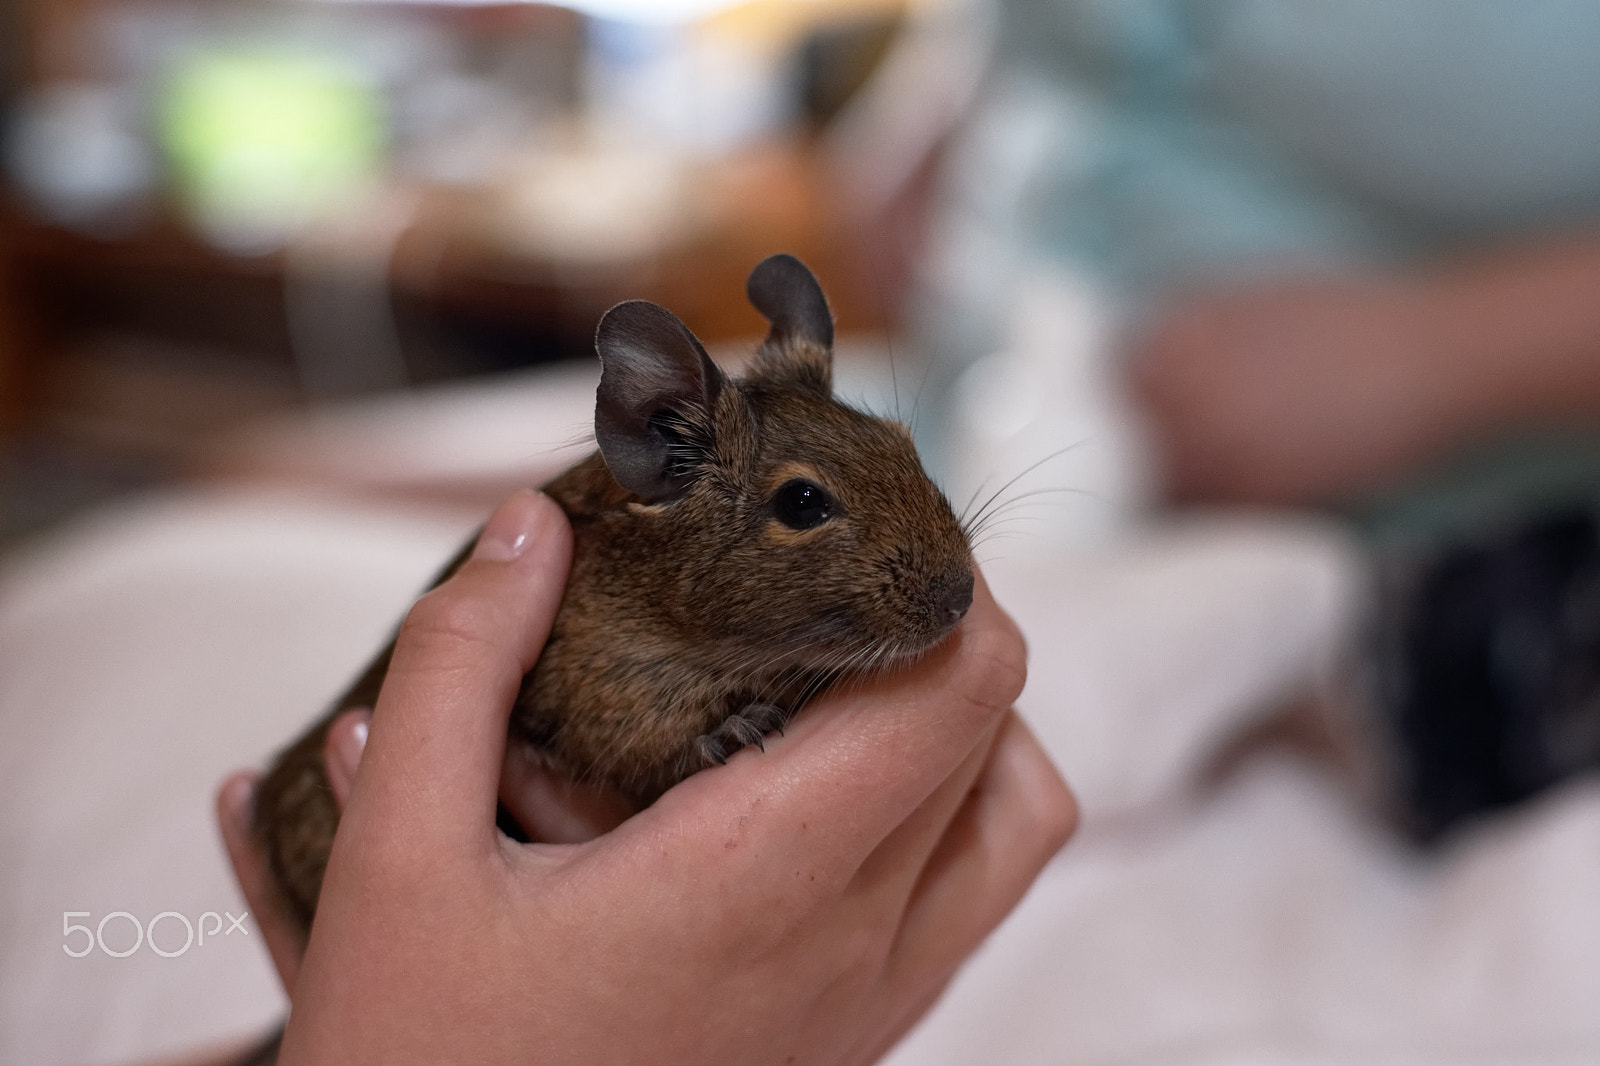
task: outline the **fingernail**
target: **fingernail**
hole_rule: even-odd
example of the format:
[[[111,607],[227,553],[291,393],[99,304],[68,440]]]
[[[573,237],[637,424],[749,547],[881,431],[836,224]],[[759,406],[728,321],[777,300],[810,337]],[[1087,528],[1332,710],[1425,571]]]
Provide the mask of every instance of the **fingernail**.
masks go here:
[[[233,779],[226,784],[223,794],[223,806],[231,820],[238,826],[248,827],[252,821],[256,790],[256,781],[252,776],[242,775]]]
[[[352,780],[361,759],[370,728],[366,721],[358,721],[348,729],[335,731],[334,746],[336,754],[342,765],[346,780]]]
[[[549,522],[548,505],[538,493],[523,491],[515,495],[498,509],[479,536],[473,552],[473,559],[507,562],[520,556]]]

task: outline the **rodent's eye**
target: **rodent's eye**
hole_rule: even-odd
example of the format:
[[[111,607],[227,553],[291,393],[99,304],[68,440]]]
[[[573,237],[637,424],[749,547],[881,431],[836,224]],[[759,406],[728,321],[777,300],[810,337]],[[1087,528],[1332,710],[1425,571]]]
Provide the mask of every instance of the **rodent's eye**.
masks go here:
[[[774,516],[786,526],[798,530],[814,528],[831,518],[835,507],[834,502],[824,489],[812,482],[802,479],[793,479],[783,484],[774,495],[772,503]]]

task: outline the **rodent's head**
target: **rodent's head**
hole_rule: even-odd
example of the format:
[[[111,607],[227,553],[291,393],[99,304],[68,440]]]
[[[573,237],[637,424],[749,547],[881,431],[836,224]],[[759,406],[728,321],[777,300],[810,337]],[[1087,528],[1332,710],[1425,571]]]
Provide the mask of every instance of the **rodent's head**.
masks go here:
[[[772,328],[742,379],[725,378],[690,331],[668,310],[641,300],[613,307],[600,322],[596,341],[603,369],[597,397],[596,436],[605,462],[616,482],[635,497],[625,505],[638,524],[640,540],[657,554],[673,621],[715,655],[743,654],[753,672],[784,668],[867,669],[923,651],[939,642],[963,617],[971,603],[974,581],[969,539],[944,496],[925,474],[906,426],[847,407],[832,396],[832,317],[817,280],[796,258],[778,254],[756,266],[746,289]]]

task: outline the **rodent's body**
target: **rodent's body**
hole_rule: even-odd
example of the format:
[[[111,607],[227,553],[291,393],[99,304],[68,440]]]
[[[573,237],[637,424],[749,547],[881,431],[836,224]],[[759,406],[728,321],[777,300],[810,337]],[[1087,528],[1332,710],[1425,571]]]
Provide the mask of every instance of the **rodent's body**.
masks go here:
[[[597,435],[602,449],[544,487],[573,523],[574,553],[567,589],[548,642],[523,685],[511,717],[511,742],[532,744],[558,770],[647,804],[676,782],[775,728],[838,675],[869,671],[927,650],[944,637],[970,604],[972,577],[967,534],[924,473],[904,426],[850,409],[831,396],[831,323],[814,280],[796,260],[774,256],[752,274],[751,297],[775,325],[744,379],[725,380],[683,326],[655,305],[619,305],[602,323],[598,345],[605,370],[598,396]],[[256,824],[287,905],[309,925],[338,818],[322,759],[327,726],[344,708],[374,705],[389,660],[386,650],[320,724],[282,755],[258,789]]]

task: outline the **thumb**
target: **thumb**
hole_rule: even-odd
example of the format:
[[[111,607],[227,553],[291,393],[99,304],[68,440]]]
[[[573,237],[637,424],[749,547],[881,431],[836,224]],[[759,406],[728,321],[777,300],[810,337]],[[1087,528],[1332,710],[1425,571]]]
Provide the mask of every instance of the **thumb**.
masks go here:
[[[376,702],[370,734],[343,818],[354,827],[447,856],[490,847],[509,713],[524,674],[531,669],[548,635],[563,594],[571,553],[571,532],[563,512],[547,496],[522,491],[501,506],[480,535],[471,556],[452,577],[423,597],[410,611],[396,641],[389,670]]]

